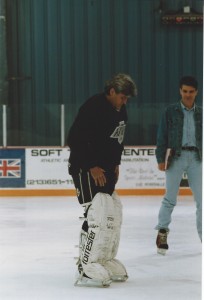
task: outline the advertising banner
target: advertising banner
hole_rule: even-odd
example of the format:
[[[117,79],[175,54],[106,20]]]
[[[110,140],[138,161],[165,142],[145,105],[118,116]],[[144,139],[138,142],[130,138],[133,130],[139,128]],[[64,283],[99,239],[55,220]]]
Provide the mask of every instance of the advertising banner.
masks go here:
[[[155,155],[155,147],[148,147],[125,147],[122,157],[120,169],[120,175],[119,180],[117,186],[118,188],[127,189],[131,189],[164,188],[165,186],[165,173],[158,170],[157,163]]]
[[[74,187],[72,179],[68,172],[68,168],[69,148],[36,148],[34,149],[26,149],[26,187],[34,189],[45,189],[49,188],[56,189],[73,189]],[[117,184],[118,189],[164,188],[165,184],[165,173],[158,170],[155,155],[155,147],[125,147],[122,157],[119,180]]]
[[[72,178],[68,173],[69,148],[65,147],[41,147],[37,148],[15,149],[0,149],[0,188],[23,188],[29,190],[75,190]],[[158,170],[155,154],[155,147],[146,146],[140,147],[126,146],[123,152],[121,161],[119,179],[116,186],[116,189],[121,190],[142,190],[149,189],[153,190],[165,188],[165,173]],[[181,186],[188,186],[188,182],[185,173],[181,182]]]
[[[30,189],[74,189],[73,182],[71,177],[68,173],[68,168],[69,148],[34,148],[32,149],[26,149],[26,187]]]
[[[0,152],[0,187],[5,188],[9,187],[12,188],[25,188],[26,184],[25,183],[25,149],[1,149]]]

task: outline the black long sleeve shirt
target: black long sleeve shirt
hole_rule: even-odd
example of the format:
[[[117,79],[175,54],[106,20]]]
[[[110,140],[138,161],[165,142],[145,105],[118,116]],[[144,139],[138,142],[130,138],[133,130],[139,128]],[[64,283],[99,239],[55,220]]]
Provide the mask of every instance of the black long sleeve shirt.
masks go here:
[[[120,164],[122,151],[123,151],[123,141],[127,119],[127,114],[125,104],[118,112],[107,99],[104,93],[95,95],[87,100],[81,107],[71,128],[68,135],[67,143],[70,148],[70,155],[69,162],[70,166],[69,171],[71,175],[74,172],[78,172],[79,169],[84,169],[88,170],[93,167],[97,166],[105,169],[109,169]]]

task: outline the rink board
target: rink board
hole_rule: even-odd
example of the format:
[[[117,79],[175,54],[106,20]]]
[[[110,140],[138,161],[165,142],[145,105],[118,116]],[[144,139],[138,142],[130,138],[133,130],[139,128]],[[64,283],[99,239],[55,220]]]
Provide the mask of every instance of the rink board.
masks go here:
[[[68,173],[68,169],[69,147],[33,147],[31,148],[1,148],[0,153],[0,196],[71,196],[75,195],[75,190],[71,176]],[[116,189],[120,195],[162,195],[165,191],[165,173],[158,170],[155,155],[155,146],[141,146],[137,147],[131,146],[126,146],[123,152],[120,168],[120,174]],[[191,195],[191,191],[188,187],[188,182],[185,173],[181,183],[180,194],[185,195]]]

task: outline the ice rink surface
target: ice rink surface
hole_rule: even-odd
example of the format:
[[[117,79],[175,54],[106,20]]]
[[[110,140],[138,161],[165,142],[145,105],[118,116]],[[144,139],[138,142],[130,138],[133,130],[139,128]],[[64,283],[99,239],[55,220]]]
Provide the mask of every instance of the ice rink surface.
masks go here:
[[[74,300],[94,299],[101,300],[120,300],[124,299],[145,300],[201,300],[201,261],[202,247],[196,231],[195,218],[195,207],[192,197],[179,197],[177,206],[174,211],[168,241],[170,249],[165,257],[156,253],[155,241],[157,232],[154,228],[157,222],[157,216],[162,197],[130,196],[132,197],[121,197],[123,205],[123,222],[120,246],[117,258],[121,260],[127,268],[129,279],[124,283],[112,283],[109,288],[74,287],[76,267],[74,258],[78,253],[77,244],[82,221],[78,219],[84,212],[74,197],[44,197],[0,198],[0,300]]]

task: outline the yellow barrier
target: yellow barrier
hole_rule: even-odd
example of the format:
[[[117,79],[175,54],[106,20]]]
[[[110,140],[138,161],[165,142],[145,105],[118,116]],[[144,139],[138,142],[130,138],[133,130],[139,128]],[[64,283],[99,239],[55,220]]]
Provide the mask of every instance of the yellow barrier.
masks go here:
[[[54,189],[40,189],[36,190],[28,189],[16,189],[8,190],[10,189],[6,190],[0,190],[0,197],[17,197],[26,196],[24,197],[33,196],[63,196],[76,196],[76,194],[75,190],[58,189],[52,190]],[[120,196],[160,196],[164,195],[165,191],[165,189],[116,189],[116,190]],[[192,195],[191,189],[187,188],[180,188],[179,193],[179,195],[189,196]]]

